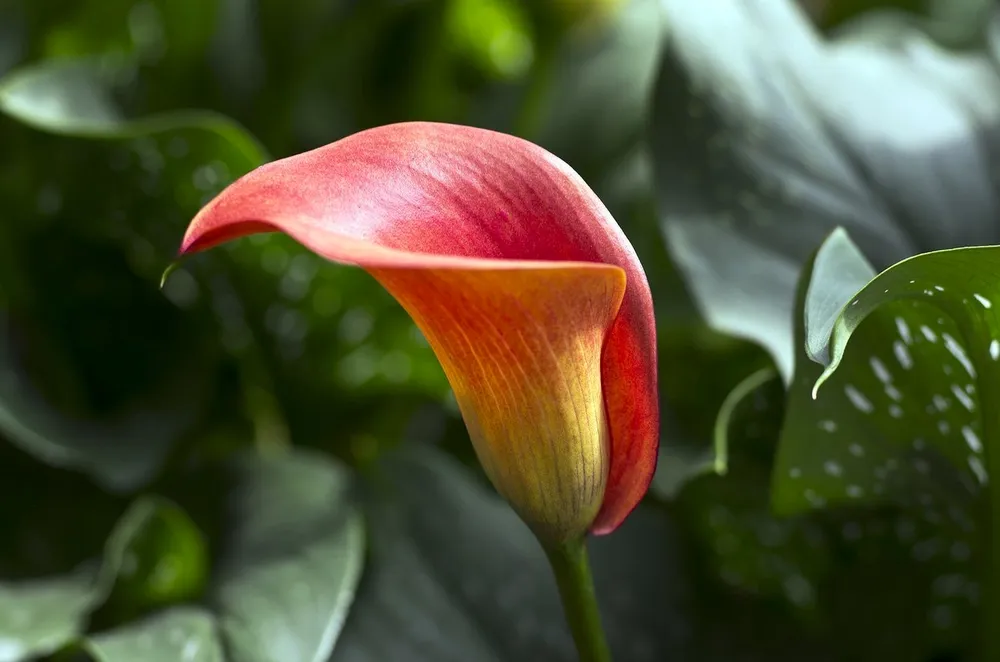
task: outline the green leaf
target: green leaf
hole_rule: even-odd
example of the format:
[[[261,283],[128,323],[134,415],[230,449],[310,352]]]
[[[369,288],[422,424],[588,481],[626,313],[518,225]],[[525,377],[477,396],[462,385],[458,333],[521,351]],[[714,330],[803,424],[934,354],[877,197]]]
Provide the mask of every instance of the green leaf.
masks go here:
[[[364,582],[332,661],[466,662],[545,659],[557,662],[577,659],[545,556],[531,533],[503,501],[449,459],[435,451],[411,447],[385,459],[370,482],[369,520],[372,555]],[[673,527],[660,512],[640,507],[614,535],[592,539],[589,546],[604,624],[616,659],[643,660],[669,659],[686,645],[688,636],[682,604],[687,593],[686,575],[681,570]]]
[[[176,111],[134,120],[126,116],[115,96],[121,88],[134,83],[136,72],[127,59],[102,57],[53,60],[15,70],[0,80],[0,111],[38,129],[64,135],[95,138],[130,138],[177,129],[195,127],[199,130],[217,135],[242,162],[230,176],[238,175],[268,160],[263,148],[232,120],[211,111]],[[152,163],[157,159],[151,156],[147,158]]]
[[[85,565],[77,571],[61,576],[0,582],[0,659],[4,662],[16,662],[51,653],[72,642],[85,629],[88,615],[104,601],[125,564],[127,552],[146,521],[157,507],[156,502],[143,499],[138,501],[122,516],[109,536],[99,565]]]
[[[325,662],[333,649],[351,605],[363,565],[365,538],[362,520],[350,494],[351,480],[345,468],[313,452],[300,451],[271,457],[241,457],[231,463],[226,475],[227,491],[224,521],[225,529],[208,599],[218,617],[220,629],[232,662]]]
[[[6,310],[0,348],[9,375],[0,398],[3,430],[18,446],[52,464],[86,471],[111,491],[130,491],[150,481],[170,451],[209,403],[221,352],[246,347],[249,330],[218,261],[207,260],[208,283],[198,283],[187,273],[176,275],[162,293],[155,287],[160,274],[174,256],[187,219],[227,181],[262,163],[264,152],[234,122],[213,113],[184,112],[131,121],[115,102],[118,87],[132,81],[125,61],[94,58],[43,63],[18,70],[0,81],[0,110],[44,131],[102,140],[74,142],[3,125],[14,149],[47,156],[6,167],[2,187],[13,201],[4,231],[5,245],[13,246],[0,277],[0,302]],[[39,188],[38,201],[14,192]],[[222,328],[215,336],[207,331],[214,322]]]
[[[790,619],[773,645],[760,633],[747,634],[750,643],[732,643],[731,650],[763,647],[781,651],[786,633],[803,629],[823,636],[821,647],[833,651],[832,659],[880,660],[889,659],[926,659],[933,654],[966,650],[974,639],[975,607],[980,588],[973,576],[976,539],[945,520],[958,516],[967,524],[966,514],[952,508],[940,512],[921,496],[911,505],[874,508],[859,498],[835,510],[815,509],[790,515],[772,512],[770,486],[783,419],[794,419],[784,406],[793,404],[798,392],[786,403],[783,384],[765,369],[734,390],[719,416],[719,432],[724,434],[731,455],[726,476],[704,476],[688,483],[674,502],[699,548],[695,553],[718,580],[727,598],[700,590],[714,619],[725,620],[725,613],[735,608],[738,621],[747,610],[774,611]],[[824,443],[810,427],[797,441],[802,451]],[[733,593],[763,601],[757,605],[732,606]],[[841,446],[852,442],[840,438]]]
[[[177,607],[157,614],[141,621],[88,637],[83,643],[85,650],[98,662],[132,662],[140,660],[147,662],[222,662],[226,660],[213,616],[204,609],[193,607]]]
[[[711,13],[685,0],[661,1],[667,31],[652,114],[652,138],[661,224],[673,255],[707,320],[717,329],[758,342],[770,351],[786,381],[791,377],[795,354],[792,318],[797,278],[806,260],[834,227],[844,227],[878,269],[922,251],[997,241],[998,192],[993,172],[1000,157],[994,137],[1000,122],[1000,80],[989,54],[975,51],[959,54],[944,51],[912,26],[877,30],[844,28],[833,40],[820,37],[793,0],[778,0],[762,3],[723,3]]]
[[[19,347],[12,339],[12,328],[5,313],[0,310],[0,367],[3,371],[0,381],[0,429],[11,442],[52,466],[78,469],[89,473],[106,488],[116,492],[128,492],[149,481],[165,459],[174,441],[192,423],[200,405],[193,398],[202,396],[204,390],[168,380],[162,393],[153,393],[152,407],[136,409],[114,420],[88,421],[65,415],[50,404],[24,369],[16,355]],[[173,416],[168,418],[156,412],[165,396],[172,404]],[[174,408],[179,401],[188,405],[178,411]]]
[[[747,424],[738,413],[738,409],[745,405],[747,398],[776,377],[777,373],[771,366],[754,371],[733,388],[719,407],[703,406],[704,411],[718,411],[712,434],[712,443],[710,447],[695,447],[679,444],[677,439],[667,436],[661,444],[656,472],[649,489],[661,499],[671,500],[691,481],[705,474],[713,473],[721,476],[727,473],[728,463],[728,449],[731,433],[730,428]]]
[[[63,577],[0,583],[0,662],[19,662],[36,656],[52,653],[73,640],[86,627],[85,619],[95,602],[94,578],[92,573],[85,572]]]
[[[108,605],[116,620],[123,620],[156,607],[165,606],[197,598],[204,588],[209,564],[206,545],[201,533],[185,512],[169,501],[158,497],[146,497],[133,508],[136,523],[122,557],[121,567],[108,599]]]
[[[836,28],[848,21],[861,21],[875,25],[913,26],[925,32],[941,44],[954,48],[966,48],[980,45],[985,33],[988,29],[989,18],[996,5],[990,0],[882,0],[878,2],[867,0],[829,0],[819,12],[824,28]]]
[[[609,162],[623,155],[640,137],[644,128],[648,105],[655,78],[657,59],[662,41],[662,29],[660,9],[657,0],[629,0],[616,10],[613,21],[587,33],[570,36],[558,51],[550,84],[544,93],[548,102],[542,110],[538,135],[530,137],[566,160],[589,179],[607,168]],[[579,136],[589,136],[589,140],[581,141]]]
[[[836,230],[824,243],[804,274],[800,290],[798,341],[800,347],[773,477],[772,500],[777,512],[789,514],[825,507],[868,504],[892,504],[905,512],[896,525],[899,541],[909,546],[912,557],[935,569],[944,587],[933,595],[927,621],[944,641],[960,641],[981,589],[983,577],[978,565],[988,553],[983,546],[994,526],[983,517],[991,447],[995,446],[992,415],[983,420],[980,412],[992,412],[994,360],[989,352],[997,332],[991,307],[998,293],[990,276],[996,247],[955,249],[920,255],[889,268],[844,302],[842,295],[864,280],[863,257],[844,232]],[[807,358],[806,349],[830,365],[825,369]],[[854,264],[855,270],[830,267]]]

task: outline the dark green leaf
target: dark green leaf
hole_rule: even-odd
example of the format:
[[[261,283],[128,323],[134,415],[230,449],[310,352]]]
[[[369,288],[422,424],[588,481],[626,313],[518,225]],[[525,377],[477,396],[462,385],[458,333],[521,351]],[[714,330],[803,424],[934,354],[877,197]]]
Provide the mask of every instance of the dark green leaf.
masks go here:
[[[770,611],[791,621],[774,637],[751,628],[741,636],[729,631],[748,627],[740,616],[737,624],[715,626],[730,643],[729,650],[783,650],[789,632],[803,629],[821,638],[814,644],[838,660],[925,659],[932,652],[963,650],[973,639],[973,611],[980,587],[970,576],[974,543],[967,534],[944,520],[955,516],[955,510],[936,515],[924,498],[915,509],[905,504],[896,507],[813,510],[792,515],[772,513],[769,489],[785,404],[785,390],[779,380],[762,371],[734,390],[719,419],[720,434],[725,429],[731,455],[729,472],[724,477],[706,476],[690,482],[675,501],[688,530],[702,547],[695,553],[726,593],[704,597],[711,622],[725,621],[727,611],[740,608],[735,594],[761,601],[756,606],[744,605],[741,610]],[[805,449],[817,439],[803,436]],[[778,651],[763,659],[780,658]]]
[[[157,614],[141,621],[88,637],[83,644],[88,653],[98,662],[221,662],[226,660],[217,632],[213,616],[203,609],[191,607],[177,607]]]
[[[126,59],[115,58],[83,58],[51,61],[12,71],[0,81],[0,111],[41,130],[73,136],[100,138],[128,138],[177,129],[192,127],[218,135],[245,162],[225,165],[237,167],[229,176],[236,176],[266,161],[267,157],[262,148],[237,124],[221,115],[206,111],[179,111],[141,119],[129,119],[122,110],[115,96],[119,89],[134,83],[136,72]],[[163,153],[146,157],[153,170],[162,169]],[[177,146],[171,152],[188,151]]]
[[[150,609],[198,598],[204,588],[208,569],[208,556],[205,542],[201,533],[184,511],[172,503],[161,498],[142,499],[134,508],[136,524],[124,552],[120,569],[108,600],[107,606],[116,619],[126,619]]]
[[[349,493],[351,478],[344,468],[316,453],[301,452],[273,457],[242,457],[233,462],[228,473],[224,536],[208,599],[218,615],[221,632],[232,662],[325,662],[333,649],[351,605],[363,565],[365,539],[362,520]]]
[[[74,640],[85,629],[87,618],[91,611],[103,602],[126,563],[128,549],[147,520],[157,507],[155,502],[143,499],[135,503],[120,519],[106,542],[103,557],[99,565],[88,565],[73,573],[63,576],[40,579],[27,579],[0,583],[0,661],[15,662],[54,652]]]
[[[166,394],[171,402],[184,401],[189,405],[180,411],[171,407],[173,415],[168,417],[149,409],[140,409],[111,421],[83,421],[66,416],[50,404],[25,372],[15,356],[18,348],[11,338],[11,329],[6,315],[0,310],[0,429],[13,443],[53,466],[78,469],[87,472],[109,489],[118,492],[127,492],[149,481],[168,453],[172,442],[192,423],[198,404],[190,396],[199,397],[204,391],[168,382]]]
[[[44,63],[17,71],[0,82],[0,110],[45,131],[107,139],[90,142],[64,141],[7,126],[7,134],[24,150],[47,154],[44,161],[29,160],[5,172],[6,193],[41,186],[37,199],[11,208],[4,241],[15,247],[0,277],[0,302],[6,308],[1,348],[8,375],[1,396],[4,432],[23,449],[55,465],[85,470],[110,489],[126,492],[148,482],[209,401],[221,348],[245,347],[248,332],[224,275],[216,271],[210,283],[196,283],[187,272],[170,281],[162,294],[157,288],[160,273],[175,254],[185,221],[227,181],[259,164],[265,156],[255,142],[231,121],[210,113],[176,113],[131,122],[118,108],[114,96],[116,86],[130,81],[123,62],[92,59]],[[214,316],[222,328],[219,340],[204,332]],[[76,176],[84,168],[93,179]]]
[[[897,264],[872,280],[841,308],[808,301],[849,287],[850,277],[831,289],[836,273],[807,267],[800,290],[799,352],[773,478],[772,502],[780,513],[796,513],[828,506],[870,503],[893,504],[904,512],[894,525],[899,542],[910,547],[911,556],[935,572],[927,619],[941,641],[961,642],[979,596],[981,544],[991,525],[981,517],[989,471],[992,417],[982,420],[980,411],[992,411],[994,355],[1000,356],[993,304],[998,295],[991,275],[998,249],[987,247],[943,251],[921,255]],[[834,232],[816,254],[815,264],[861,263],[862,257],[843,231]],[[807,346],[830,363],[826,371],[804,354]]]
[[[794,358],[792,316],[796,280],[805,261],[834,227],[844,226],[878,269],[923,250],[991,242],[998,237],[995,171],[997,166],[1000,78],[984,53],[955,54],[944,51],[912,27],[893,30],[846,30],[829,42],[818,35],[793,0],[758,3],[724,3],[711,12],[685,0],[662,1],[667,33],[653,112],[653,143],[661,219],[673,254],[708,321],[721,330],[759,342],[771,352],[786,380],[790,378]]]
[[[451,460],[427,450],[411,449],[387,460],[373,479],[370,511],[372,557],[356,603],[332,660],[385,662],[458,661],[577,660],[546,559],[534,537],[504,502],[476,483]],[[638,662],[675,658],[683,652],[690,634],[682,610],[688,588],[680,568],[673,528],[660,512],[639,508],[618,532],[589,542],[604,623],[616,658]]]
[[[568,37],[558,53],[551,83],[544,92],[547,100],[538,135],[530,137],[562,157],[586,176],[593,176],[607,168],[610,161],[620,157],[642,134],[653,85],[662,36],[661,14],[657,0],[627,0],[615,13],[610,25],[595,26],[591,31]],[[589,140],[581,141],[579,136],[589,136]]]

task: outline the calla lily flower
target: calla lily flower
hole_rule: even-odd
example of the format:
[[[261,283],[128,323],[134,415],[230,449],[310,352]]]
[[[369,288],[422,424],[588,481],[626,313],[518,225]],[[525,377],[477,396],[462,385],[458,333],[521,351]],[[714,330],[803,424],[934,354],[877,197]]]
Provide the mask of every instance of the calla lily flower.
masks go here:
[[[427,338],[450,381],[477,454],[490,480],[542,541],[557,544],[591,532],[602,535],[616,528],[643,497],[654,471],[658,440],[658,415],[654,318],[648,283],[632,247],[601,201],[569,166],[540,147],[508,135],[468,127],[429,123],[403,123],[367,130],[321,148],[264,165],[230,185],[194,218],[180,249],[185,255],[254,233],[280,230],[329,261],[365,268],[401,303]]]

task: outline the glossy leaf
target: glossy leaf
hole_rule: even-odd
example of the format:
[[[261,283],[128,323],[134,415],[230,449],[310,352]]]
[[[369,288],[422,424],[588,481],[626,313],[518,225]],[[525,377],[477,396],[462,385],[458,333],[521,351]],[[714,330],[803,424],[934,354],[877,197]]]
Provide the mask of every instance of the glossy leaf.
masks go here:
[[[991,299],[998,295],[989,275],[996,248],[957,249],[921,255],[894,266],[868,283],[844,308],[820,304],[836,277],[822,266],[864,262],[844,232],[837,231],[822,245],[802,284],[798,336],[803,352],[797,362],[773,479],[773,504],[780,513],[796,513],[813,509],[864,503],[895,504],[907,513],[898,526],[899,540],[910,546],[912,557],[938,568],[942,586],[951,582],[927,616],[931,624],[943,630],[941,636],[957,637],[955,626],[968,623],[969,611],[979,600],[981,573],[977,565],[992,524],[981,516],[989,475],[990,420],[983,421],[980,412],[991,411],[991,394],[982,381],[992,368],[990,347],[997,330],[992,328]],[[864,273],[836,270],[844,279],[832,291],[844,291]],[[803,353],[808,346],[830,366],[826,372]]]
[[[351,479],[345,468],[316,453],[301,451],[291,454],[267,458],[243,456],[230,463],[225,479],[227,489],[223,534],[207,600],[218,616],[219,629],[233,662],[285,662],[292,659],[308,662],[325,662],[334,648],[352,603],[361,572],[365,550],[365,537],[361,517],[351,497]]]
[[[115,99],[115,90],[135,82],[136,72],[126,61],[96,58],[54,60],[15,70],[0,80],[0,111],[44,131],[74,136],[98,138],[126,138],[193,126],[203,131],[217,134],[233,151],[244,159],[241,170],[246,171],[268,159],[263,149],[234,122],[218,114],[206,111],[187,111],[167,113],[137,120],[128,117]],[[149,170],[158,171],[163,168],[163,153],[147,154],[146,161]],[[172,151],[180,154],[174,158],[186,157],[187,150],[176,145]],[[230,176],[242,174],[239,169]]]
[[[577,660],[544,553],[529,531],[499,498],[489,492],[451,460],[419,446],[386,459],[368,486],[372,555],[367,574],[332,661],[468,662],[534,659]],[[673,526],[657,512],[641,508],[613,535],[591,540],[590,550],[605,627],[616,659],[657,660],[681,654],[691,635],[682,610],[688,589],[675,545]]]
[[[893,24],[908,27],[912,25],[927,33],[938,42],[953,48],[978,47],[988,27],[988,19],[994,8],[994,3],[990,0],[885,0],[875,3],[865,0],[824,0],[816,13],[825,28],[836,27],[852,19],[878,24]]]
[[[19,662],[53,652],[70,642],[84,629],[86,616],[95,603],[94,577],[92,573],[81,573],[71,576],[0,584],[0,659],[4,662]]]
[[[140,621],[119,627],[113,630],[92,635],[83,641],[83,648],[98,662],[131,662],[139,660],[146,662],[223,662],[227,660],[218,636],[214,617],[204,609],[193,607],[177,607],[156,614]]]
[[[891,658],[922,659],[933,654],[967,652],[974,641],[975,615],[981,589],[974,575],[977,541],[963,512],[928,502],[925,494],[908,503],[874,505],[866,499],[853,499],[834,509],[813,508],[793,513],[773,512],[769,484],[781,480],[782,463],[774,461],[783,422],[797,419],[784,405],[794,406],[800,394],[794,390],[786,403],[783,385],[773,374],[762,370],[735,389],[720,414],[719,423],[731,456],[726,476],[705,476],[690,482],[675,500],[685,523],[701,546],[697,553],[724,589],[762,601],[792,621],[829,641],[820,645],[837,659],[876,660]],[[807,452],[826,441],[807,430],[797,447]],[[746,634],[763,648],[781,649],[781,634],[771,644],[765,634]],[[716,596],[710,610],[727,603]],[[786,625],[783,632],[793,631],[797,626]]]
[[[75,640],[86,628],[88,615],[104,601],[126,564],[127,551],[156,505],[153,501],[139,500],[123,515],[108,538],[100,562],[82,567],[78,571],[61,576],[0,582],[0,659],[4,662],[17,662],[52,653]]]
[[[758,3],[719,2],[712,11],[684,0],[661,1],[667,33],[653,111],[653,143],[661,221],[672,252],[708,321],[720,330],[760,342],[773,355],[786,381],[791,377],[794,356],[792,316],[796,281],[803,264],[831,230],[842,225],[878,269],[923,250],[992,242],[997,236],[998,192],[996,184],[1000,83],[989,52],[949,53],[914,28],[884,22],[893,29],[846,28],[829,41],[818,34],[793,0]]]
[[[108,599],[108,607],[117,618],[122,619],[157,608],[199,598],[204,588],[209,567],[206,544],[202,534],[185,512],[172,503],[161,498],[146,497],[132,509],[135,518],[134,530],[123,554],[121,567]]]
[[[12,142],[49,154],[44,166],[31,160],[7,171],[4,180],[11,191],[44,182],[35,204],[12,205],[4,240],[23,249],[13,252],[0,279],[0,299],[5,307],[2,351],[8,374],[2,404],[4,429],[15,444],[55,465],[86,470],[111,490],[130,490],[149,481],[173,446],[201,412],[212,384],[218,344],[199,332],[211,320],[197,282],[179,280],[162,296],[155,288],[160,273],[172,254],[178,208],[197,209],[225,178],[249,169],[262,158],[259,148],[229,121],[201,113],[129,122],[112,106],[111,73],[91,60],[38,65],[12,74],[0,82],[0,109],[47,131],[106,138],[110,142],[70,143],[6,126]],[[224,330],[222,342],[232,344],[246,325],[230,304],[232,296],[217,276],[209,291]],[[108,185],[96,187],[69,174],[81,166]],[[49,266],[57,262],[76,274],[68,283]],[[39,259],[28,261],[20,257],[30,252]]]

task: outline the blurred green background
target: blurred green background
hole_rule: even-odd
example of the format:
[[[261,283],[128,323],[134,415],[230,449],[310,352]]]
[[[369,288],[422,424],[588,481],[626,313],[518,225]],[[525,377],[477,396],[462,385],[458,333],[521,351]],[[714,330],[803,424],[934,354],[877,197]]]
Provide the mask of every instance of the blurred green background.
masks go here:
[[[282,236],[254,236],[187,261],[159,288],[190,217],[228,182],[266,161],[316,147],[368,127],[416,118],[470,124],[521,135],[548,148],[578,170],[613,212],[640,253],[656,299],[664,416],[661,468],[649,499],[620,532],[592,544],[599,590],[617,660],[959,660],[970,622],[949,612],[947,627],[926,628],[935,583],[948,569],[917,562],[896,534],[897,512],[838,511],[780,520],[768,514],[769,477],[785,396],[772,380],[731,412],[728,474],[711,474],[715,417],[731,389],[770,361],[759,348],[706,330],[667,255],[658,225],[644,137],[665,19],[653,0],[0,0],[0,660],[226,660],[242,662],[574,659],[547,569],[533,541],[482,480],[444,376],[426,343],[398,305],[364,272],[325,263]],[[936,3],[833,0],[803,3],[824,30],[884,3],[914,13],[942,10]]]

